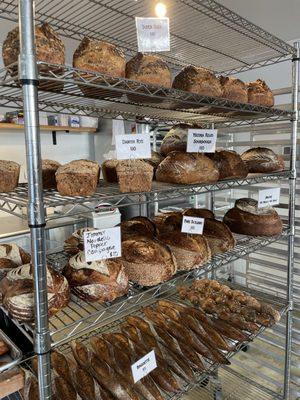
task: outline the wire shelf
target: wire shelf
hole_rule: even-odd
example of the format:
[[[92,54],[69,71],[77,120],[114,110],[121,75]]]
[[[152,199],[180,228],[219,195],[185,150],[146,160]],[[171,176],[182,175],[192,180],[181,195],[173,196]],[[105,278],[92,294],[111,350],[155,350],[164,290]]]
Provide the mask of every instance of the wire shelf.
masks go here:
[[[266,119],[270,121],[285,120],[291,119],[291,111],[231,101],[227,99],[210,97],[174,89],[170,89],[146,84],[122,78],[115,78],[102,74],[90,71],[84,71],[70,67],[39,62],[38,64],[40,73],[39,107],[41,111],[49,111],[71,114],[77,113],[106,118],[114,118],[121,116],[129,120],[157,123],[165,122],[169,123],[184,122],[194,123],[207,125],[212,123],[219,124],[224,123],[233,124],[239,121],[244,123],[259,122]],[[0,105],[7,107],[22,107],[22,91],[15,81],[18,76],[11,77],[5,68],[0,73]],[[18,64],[13,64],[7,68],[11,71],[12,75],[16,74]]]
[[[107,203],[111,205],[104,205],[101,210],[109,209],[113,206],[118,207],[123,207],[131,205],[152,203],[170,200],[177,198],[185,197],[213,191],[230,189],[247,185],[274,181],[288,178],[291,173],[288,170],[266,174],[249,174],[245,179],[219,181],[212,184],[183,185],[162,183],[154,181],[151,192],[131,193],[120,193],[119,188],[117,184],[109,184],[101,181],[94,196],[84,197],[61,196],[56,190],[44,190],[44,204],[48,213],[47,217],[47,221],[65,217],[69,217],[81,215],[95,210],[95,205],[101,203]],[[20,184],[14,191],[7,193],[0,193],[0,210],[1,210],[24,219],[28,218],[24,211],[28,203],[28,191],[27,184]]]
[[[109,321],[116,320],[129,313],[136,308],[147,303],[151,302],[160,297],[164,297],[174,293],[177,286],[190,281],[196,278],[205,276],[210,272],[215,271],[228,264],[270,244],[285,238],[289,234],[289,229],[285,228],[282,235],[273,237],[256,237],[241,235],[236,235],[236,245],[234,249],[225,253],[214,256],[211,261],[199,269],[181,273],[176,275],[173,279],[152,288],[145,288],[132,284],[128,295],[118,299],[111,303],[104,304],[86,302],[72,295],[69,305],[50,318],[49,325],[52,341],[52,346],[55,347],[85,332],[98,327],[106,325]],[[61,270],[66,264],[69,257],[64,251],[48,255],[48,263],[52,265],[55,269]],[[21,324],[14,320],[13,321],[26,336],[29,340],[33,341],[33,326],[26,324]]]
[[[170,17],[171,51],[163,53],[163,57],[176,70],[187,64],[202,65],[218,72],[235,73],[278,62],[284,60],[295,51],[293,47],[213,0],[176,0],[168,3],[168,16]],[[137,44],[134,17],[155,17],[153,0],[144,0],[133,2],[126,0],[101,1],[91,0],[66,0],[62,2],[58,0],[36,0],[35,5],[35,17],[38,22],[48,22],[62,35],[79,41],[85,36],[96,39],[106,40],[114,43],[124,50],[127,55],[131,56],[137,52]],[[2,18],[18,21],[18,0],[2,0],[1,5]]]

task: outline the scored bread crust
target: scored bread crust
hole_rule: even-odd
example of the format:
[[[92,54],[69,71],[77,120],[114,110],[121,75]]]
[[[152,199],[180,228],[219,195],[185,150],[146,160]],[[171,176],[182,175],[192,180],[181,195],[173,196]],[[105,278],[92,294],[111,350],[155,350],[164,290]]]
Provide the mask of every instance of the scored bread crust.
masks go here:
[[[213,160],[219,171],[219,180],[226,179],[241,179],[245,178],[248,174],[248,170],[247,166],[244,162],[239,154],[234,151],[224,150],[218,150],[213,154],[209,157]]]
[[[274,105],[274,97],[273,93],[266,83],[266,82],[260,79],[257,80],[253,82],[249,82],[247,85],[248,93],[248,103],[268,107],[273,107]]]
[[[21,265],[29,263],[31,260],[31,256],[20,247],[13,243],[11,244],[0,244],[0,269],[3,270],[8,269],[15,268]]]
[[[204,237],[207,239],[212,255],[225,252],[231,250],[235,247],[236,242],[234,237],[231,231],[227,225],[223,222],[219,221],[215,219],[207,218],[205,220],[203,232]]]
[[[227,77],[221,76],[220,78],[220,82],[222,86],[222,97],[229,99],[229,100],[244,103],[248,103],[248,97],[247,86],[244,82],[239,79],[232,77]]]
[[[258,147],[256,148],[252,148],[245,151],[241,156],[242,159],[251,173],[260,173],[280,171],[284,170],[285,166],[283,157],[275,153],[270,149],[262,147]]]
[[[139,217],[134,217],[129,220],[121,222],[120,227],[121,225],[121,237],[122,241],[135,238],[143,237],[154,238],[156,234],[156,226],[151,220],[146,217],[138,216]]]

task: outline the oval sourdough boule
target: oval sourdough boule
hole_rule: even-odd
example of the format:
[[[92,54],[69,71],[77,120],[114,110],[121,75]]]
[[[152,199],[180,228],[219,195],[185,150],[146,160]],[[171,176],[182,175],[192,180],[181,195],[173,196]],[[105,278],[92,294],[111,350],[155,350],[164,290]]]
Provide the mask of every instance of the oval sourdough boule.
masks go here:
[[[248,103],[258,105],[269,107],[273,107],[274,105],[274,97],[273,93],[266,83],[266,82],[260,79],[257,80],[253,82],[249,82],[247,85],[248,91]]]
[[[177,269],[176,261],[169,247],[156,240],[145,238],[136,238],[134,239],[130,239],[122,242],[122,256],[125,269],[131,281],[143,286],[153,286],[168,280],[176,273]]]
[[[156,180],[162,182],[184,184],[209,183],[216,182],[219,177],[219,173],[213,161],[206,156],[202,154],[178,152],[170,152],[167,156],[159,165],[156,172]]]
[[[207,219],[215,219],[215,215],[214,214],[211,210],[207,209],[195,208],[188,208],[190,209],[186,209],[183,211],[183,215],[186,216],[202,218]]]
[[[248,198],[245,198],[235,201],[235,207],[229,210],[225,215],[223,220],[232,232],[254,236],[273,236],[281,234],[282,232],[283,225],[280,217],[274,208],[270,207],[260,208],[257,207],[258,202],[256,200]]]
[[[121,227],[121,240],[124,241],[130,239],[144,237],[150,238],[154,238],[156,234],[156,227],[154,223],[146,217],[138,216],[126,221],[122,221],[120,225]]]
[[[80,252],[72,257],[71,257],[63,272],[68,281],[73,292],[82,299],[93,302],[97,301],[102,302],[109,302],[114,300],[118,297],[122,296],[128,293],[128,278],[121,258],[112,259],[90,262],[86,262],[84,252]]]
[[[248,169],[246,165],[239,154],[234,151],[224,150],[218,150],[215,152],[208,156],[213,160],[219,171],[219,180],[226,179],[241,179],[245,178],[248,174]]]
[[[223,94],[222,92],[222,97],[226,98],[229,100],[244,103],[248,103],[248,97],[247,86],[244,82],[239,79],[232,77],[227,77],[221,76],[220,78],[220,82],[222,86]]]
[[[264,173],[271,172],[280,171],[284,170],[285,166],[283,157],[274,153],[271,149],[262,147],[253,148],[249,149],[242,154],[241,157],[243,161],[247,166],[247,167],[251,173]]]
[[[0,160],[0,192],[6,193],[14,190],[18,185],[19,181],[20,169],[20,165],[17,163],[13,161]]]
[[[203,128],[199,125],[185,124],[177,124],[179,125],[174,125],[164,137],[161,145],[160,150],[161,154],[165,156],[169,154],[170,152],[175,151],[186,152],[187,146],[188,130],[192,128],[199,129]]]
[[[235,246],[235,239],[232,233],[227,225],[223,222],[219,221],[215,219],[207,218],[204,223],[203,235],[207,239],[212,255],[223,253],[227,251],[232,250]]]

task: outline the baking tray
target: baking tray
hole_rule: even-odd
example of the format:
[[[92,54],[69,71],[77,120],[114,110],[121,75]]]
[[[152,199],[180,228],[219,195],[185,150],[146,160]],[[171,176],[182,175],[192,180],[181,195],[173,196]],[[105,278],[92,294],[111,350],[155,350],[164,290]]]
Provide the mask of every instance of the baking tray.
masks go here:
[[[9,369],[10,369],[19,364],[23,357],[23,353],[21,351],[5,333],[0,329],[0,340],[1,340],[7,344],[10,350],[10,352],[2,356],[0,356],[0,361],[2,362],[3,361],[8,363],[4,364],[6,365],[0,366],[0,373],[1,373]]]

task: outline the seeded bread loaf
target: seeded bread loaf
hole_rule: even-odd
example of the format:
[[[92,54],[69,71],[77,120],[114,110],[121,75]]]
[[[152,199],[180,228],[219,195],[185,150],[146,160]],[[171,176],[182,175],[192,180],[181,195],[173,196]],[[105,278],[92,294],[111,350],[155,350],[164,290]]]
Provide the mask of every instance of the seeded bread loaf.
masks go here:
[[[43,188],[46,189],[55,189],[57,185],[56,184],[56,178],[55,176],[56,172],[61,165],[59,162],[47,159],[42,161],[42,174]]]
[[[260,79],[256,80],[247,84],[248,92],[248,103],[253,104],[269,107],[273,107],[274,105],[274,97],[273,93],[266,83],[266,82]]]
[[[241,157],[243,161],[247,166],[247,167],[251,173],[266,173],[271,172],[280,171],[284,170],[285,166],[283,157],[275,153],[270,149],[262,147],[253,148],[249,149],[242,154]]]
[[[247,86],[244,82],[239,79],[232,77],[225,77],[221,76],[220,78],[220,82],[222,86],[223,94],[222,92],[222,97],[229,99],[229,100],[244,103],[248,103],[248,97]]]
[[[39,61],[51,64],[56,64],[65,65],[65,48],[64,44],[58,35],[48,23],[45,23],[40,26],[35,26],[35,33],[36,55],[37,61]],[[17,63],[20,51],[19,27],[17,27],[8,33],[7,37],[3,43],[2,51],[4,64],[11,75],[17,79],[18,77],[18,66],[8,67],[13,63]],[[39,85],[39,89],[59,91],[63,89],[64,84],[60,82],[55,82],[44,79],[41,79]],[[53,72],[58,75],[62,72],[62,68],[46,65],[38,65],[38,69],[42,76],[46,76]]]
[[[147,192],[151,191],[153,175],[153,167],[148,163],[142,160],[126,160],[122,161],[119,161],[116,168],[120,191],[121,193],[136,192]]]
[[[100,168],[97,162],[92,161],[88,160],[75,160],[58,168],[56,175],[57,189],[61,195],[66,196],[90,196],[94,194],[96,190],[98,182],[99,182]]]
[[[20,171],[20,165],[17,163],[13,161],[0,160],[0,192],[2,192],[6,193],[12,191],[18,186]]]

